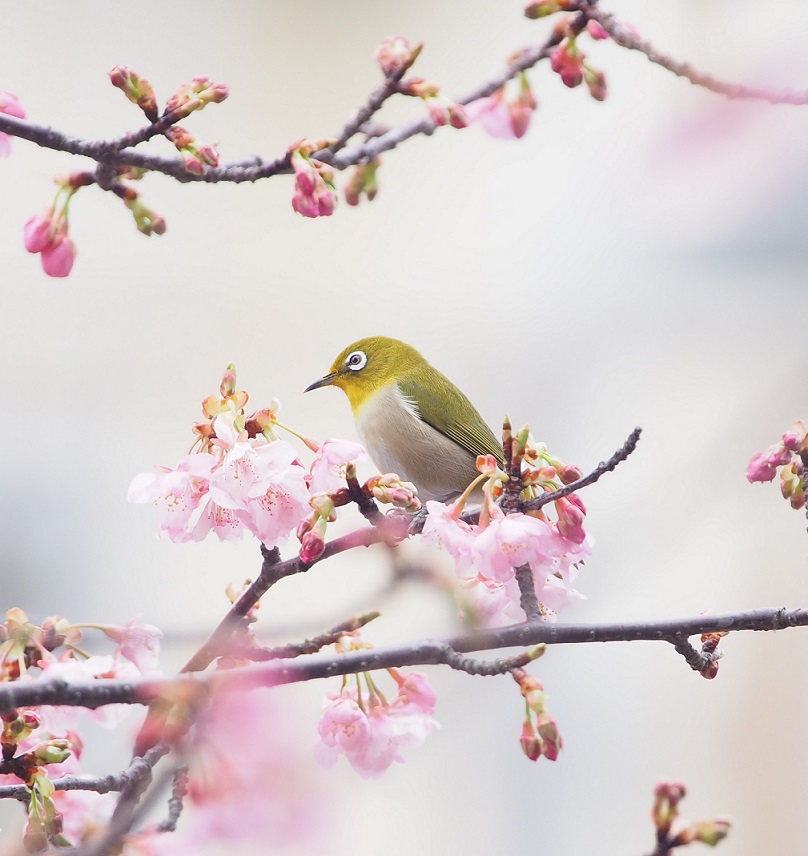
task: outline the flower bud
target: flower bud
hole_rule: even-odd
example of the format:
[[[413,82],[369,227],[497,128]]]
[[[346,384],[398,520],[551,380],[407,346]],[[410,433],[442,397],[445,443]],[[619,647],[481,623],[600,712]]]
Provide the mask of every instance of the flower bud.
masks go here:
[[[552,68],[561,78],[563,83],[568,87],[573,88],[581,84],[584,78],[583,56],[577,48],[574,39],[569,38],[566,42],[552,51],[550,55]]]
[[[559,753],[563,746],[563,742],[561,736],[558,731],[556,722],[545,710],[537,714],[537,728],[538,732],[545,744],[543,754],[551,761],[557,760]]]
[[[411,67],[423,48],[423,44],[419,43],[415,47],[411,47],[407,39],[402,36],[391,36],[383,40],[375,51],[375,58],[379,64],[386,78],[400,77]]]
[[[590,37],[595,40],[604,40],[609,38],[609,34],[598,21],[591,19],[587,21],[586,30]]]
[[[31,753],[33,757],[38,763],[43,765],[63,763],[72,753],[70,742],[64,739],[53,739],[34,748]]]
[[[530,718],[526,717],[523,724],[523,728],[520,737],[520,744],[522,751],[528,759],[535,762],[544,754],[544,747],[542,739],[537,733]]]
[[[601,102],[605,100],[607,95],[607,89],[605,76],[601,71],[587,67],[584,68],[584,81],[592,97],[596,100]]]
[[[49,246],[51,239],[52,220],[54,215],[54,209],[51,207],[40,215],[36,215],[28,220],[24,227],[24,245],[26,250],[30,253],[39,253]]]
[[[148,80],[140,76],[128,66],[115,66],[108,73],[111,82],[115,87],[120,89],[131,102],[137,104],[151,121],[155,121],[158,117],[157,105],[153,89]]]
[[[301,547],[299,552],[299,556],[302,562],[309,564],[313,562],[323,554],[325,547],[325,542],[321,533],[312,529],[301,537]]]
[[[716,846],[720,841],[727,837],[731,828],[731,821],[726,818],[714,818],[716,819],[698,822],[692,825],[686,830],[676,836],[685,844],[697,841],[712,846]]]
[[[668,833],[673,822],[678,817],[678,805],[687,793],[684,783],[662,781],[655,786],[654,793],[654,804],[652,810],[652,818],[657,830],[664,835]]]
[[[782,442],[785,449],[794,452],[799,452],[808,432],[805,423],[799,420],[782,436]]]

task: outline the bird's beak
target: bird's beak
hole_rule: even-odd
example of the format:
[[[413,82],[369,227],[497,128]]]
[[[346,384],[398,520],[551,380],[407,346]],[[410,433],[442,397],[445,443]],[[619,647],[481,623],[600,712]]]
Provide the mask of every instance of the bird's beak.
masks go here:
[[[327,386],[332,384],[338,375],[338,372],[331,372],[320,379],[314,382],[307,387],[303,392],[308,392],[315,389]]]

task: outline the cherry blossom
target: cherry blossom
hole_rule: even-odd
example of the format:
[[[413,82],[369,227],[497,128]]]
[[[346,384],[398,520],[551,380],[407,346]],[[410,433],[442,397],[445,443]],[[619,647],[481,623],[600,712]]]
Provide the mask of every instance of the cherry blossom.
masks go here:
[[[318,729],[320,740],[315,749],[315,758],[325,766],[333,765],[341,753],[345,756],[355,771],[365,778],[379,778],[394,763],[404,763],[403,750],[421,745],[437,723],[425,711],[420,702],[407,701],[407,696],[401,694],[390,704],[383,704],[379,698],[364,698],[360,707],[357,690],[345,688],[338,694],[329,694],[324,700],[324,708]]]
[[[470,124],[478,120],[484,130],[492,137],[500,139],[512,139],[522,137],[527,131],[537,104],[532,92],[526,75],[522,72],[517,79],[509,81],[490,96],[472,102],[466,106],[466,114]]]
[[[22,119],[26,118],[26,111],[16,96],[9,92],[0,89],[0,113],[4,113],[11,116]],[[0,157],[9,157],[11,150],[11,139],[10,135],[0,132]]]
[[[368,459],[368,455],[364,447],[354,441],[334,439],[327,439],[321,446],[311,466],[309,487],[312,493],[319,492],[333,492],[343,485],[345,473],[345,465],[350,462],[355,462]]]

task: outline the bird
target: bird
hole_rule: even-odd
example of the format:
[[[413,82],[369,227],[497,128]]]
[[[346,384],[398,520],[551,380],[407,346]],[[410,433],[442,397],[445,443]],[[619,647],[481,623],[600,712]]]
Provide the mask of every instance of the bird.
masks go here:
[[[326,375],[308,386],[305,392],[328,386],[337,386],[346,394],[352,409],[359,437],[374,463],[382,473],[392,472],[414,484],[422,501],[448,501],[463,492],[479,473],[475,466],[479,455],[491,455],[503,466],[502,446],[471,402],[452,382],[430,364],[416,348],[394,338],[374,336],[357,340],[342,350]]]

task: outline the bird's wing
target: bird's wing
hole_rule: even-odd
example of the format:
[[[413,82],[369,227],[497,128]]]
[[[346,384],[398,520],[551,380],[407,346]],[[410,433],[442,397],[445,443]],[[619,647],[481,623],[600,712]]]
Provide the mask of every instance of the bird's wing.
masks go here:
[[[492,454],[500,465],[504,464],[502,447],[478,412],[464,394],[434,368],[434,375],[430,378],[431,384],[434,388],[432,392],[417,380],[407,376],[398,380],[398,385],[403,395],[415,406],[422,420],[476,456]],[[449,416],[448,410],[457,415]]]

